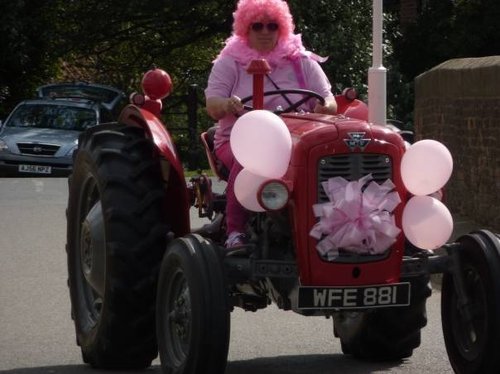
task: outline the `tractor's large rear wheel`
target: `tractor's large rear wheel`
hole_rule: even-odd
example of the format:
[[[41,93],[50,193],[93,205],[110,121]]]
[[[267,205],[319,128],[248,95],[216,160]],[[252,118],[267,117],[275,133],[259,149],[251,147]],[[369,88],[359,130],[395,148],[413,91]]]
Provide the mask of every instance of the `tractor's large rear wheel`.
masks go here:
[[[83,360],[97,368],[147,368],[157,355],[157,343],[155,335],[155,303],[158,272],[166,245],[167,227],[163,212],[164,194],[159,162],[155,154],[154,145],[144,137],[143,129],[114,124],[96,126],[82,135],[74,163],[74,171],[70,179],[67,218],[67,256],[72,314],[76,330],[77,342],[81,347]]]
[[[159,278],[157,302],[157,332],[162,369],[165,374],[214,374],[223,373],[226,365],[228,351],[230,330],[230,309],[227,288],[221,261],[214,244],[198,235],[191,235],[176,239],[169,244],[163,260]]]
[[[428,276],[420,276],[404,280],[411,282],[411,304],[406,307],[397,307],[382,309],[376,309],[359,312],[340,312],[334,316],[334,331],[336,336],[340,338],[343,353],[352,355],[358,358],[381,361],[397,360],[412,356],[414,349],[420,345],[421,339],[421,329],[427,324],[426,309],[426,299],[432,294]]]
[[[444,338],[450,362],[455,372],[461,374],[500,373],[500,240],[499,236],[485,230],[460,237],[457,242],[461,245],[457,248],[460,264],[456,275],[449,273],[444,275],[442,287],[442,321]],[[460,289],[464,293],[466,300],[460,297]]]

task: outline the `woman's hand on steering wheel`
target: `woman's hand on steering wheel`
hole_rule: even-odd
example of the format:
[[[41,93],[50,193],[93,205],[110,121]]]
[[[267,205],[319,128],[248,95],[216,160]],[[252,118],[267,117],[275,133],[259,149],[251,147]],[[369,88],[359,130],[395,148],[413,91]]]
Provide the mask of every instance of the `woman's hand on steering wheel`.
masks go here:
[[[331,97],[326,98],[324,104],[322,104],[318,102],[315,107],[314,110],[315,113],[327,114],[328,115],[333,115],[337,113],[337,104],[334,96],[329,96]]]
[[[226,113],[231,113],[237,116],[245,109],[241,99],[237,96],[236,95],[232,95],[228,100],[226,106]]]

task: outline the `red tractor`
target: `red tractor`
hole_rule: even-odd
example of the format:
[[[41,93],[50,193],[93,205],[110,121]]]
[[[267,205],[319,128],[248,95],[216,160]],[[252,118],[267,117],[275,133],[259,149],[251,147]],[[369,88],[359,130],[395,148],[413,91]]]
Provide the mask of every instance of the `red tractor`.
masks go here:
[[[462,236],[454,243],[443,245],[448,254],[438,255],[412,246],[401,231],[393,244],[378,253],[355,253],[341,249],[335,258],[327,259],[316,250],[318,239],[309,235],[317,220],[312,207],[327,200],[321,184],[336,176],[353,182],[371,174],[377,184],[391,179],[401,202],[392,214],[395,224],[401,228],[403,207],[410,196],[401,179],[400,166],[406,147],[401,133],[390,127],[368,123],[366,105],[352,96],[350,91],[338,96],[339,114],[335,116],[295,112],[298,104],[281,110],[279,115],[289,129],[293,142],[290,161],[285,175],[278,180],[263,183],[258,192],[263,211],[254,213],[249,222],[249,245],[230,250],[225,248],[225,195],[213,192],[205,177],[186,182],[181,162],[167,127],[160,121],[161,99],[169,93],[171,85],[165,73],[158,69],[147,73],[143,82],[144,95],[136,95],[116,123],[95,126],[80,136],[69,186],[67,217],[67,251],[70,293],[77,340],[85,362],[97,368],[146,368],[159,354],[164,373],[223,373],[227,362],[231,312],[236,306],[253,312],[274,303],[281,309],[303,315],[332,317],[334,335],[340,339],[343,352],[364,359],[391,360],[409,357],[420,344],[421,329],[426,325],[426,299],[431,295],[430,274],[442,273],[442,326],[450,361],[456,373],[500,373],[500,237],[484,229]],[[211,130],[201,135],[210,163],[216,174],[224,179],[224,172],[213,155]],[[211,217],[211,222],[195,232],[191,231],[189,210],[195,203],[201,216]],[[289,92],[257,92],[253,94],[254,104],[261,102],[263,96]],[[284,201],[278,209],[267,201],[276,197]],[[319,96],[314,92],[298,90],[306,98]]]

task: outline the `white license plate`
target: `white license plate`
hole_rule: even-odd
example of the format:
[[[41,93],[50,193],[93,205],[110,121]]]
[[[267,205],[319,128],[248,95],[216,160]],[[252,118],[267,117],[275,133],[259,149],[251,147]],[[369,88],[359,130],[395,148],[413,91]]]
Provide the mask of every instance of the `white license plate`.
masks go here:
[[[22,164],[18,166],[18,172],[29,173],[46,174],[50,174],[51,172],[51,166],[31,165]]]
[[[359,309],[374,308],[396,306],[406,306],[410,304],[410,284],[409,282],[391,284],[353,287],[299,287],[298,309]]]

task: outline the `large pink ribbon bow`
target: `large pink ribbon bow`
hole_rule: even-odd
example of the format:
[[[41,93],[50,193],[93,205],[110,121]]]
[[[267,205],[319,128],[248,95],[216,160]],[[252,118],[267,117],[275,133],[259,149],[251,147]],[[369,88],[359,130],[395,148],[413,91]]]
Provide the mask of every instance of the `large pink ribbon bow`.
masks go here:
[[[334,177],[322,183],[324,189],[330,201],[326,203],[316,204],[313,207],[314,214],[319,220],[310,231],[310,235],[319,241],[316,248],[323,257],[331,261],[337,257],[340,249],[354,253],[363,254],[380,254],[386,251],[395,241],[401,230],[396,226],[392,212],[401,201],[399,195],[394,189],[395,185],[388,179],[382,184],[378,184],[370,174],[355,181],[348,181],[341,177]]]

